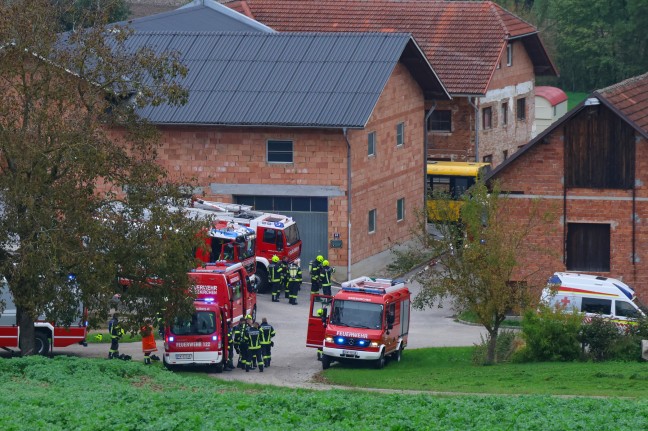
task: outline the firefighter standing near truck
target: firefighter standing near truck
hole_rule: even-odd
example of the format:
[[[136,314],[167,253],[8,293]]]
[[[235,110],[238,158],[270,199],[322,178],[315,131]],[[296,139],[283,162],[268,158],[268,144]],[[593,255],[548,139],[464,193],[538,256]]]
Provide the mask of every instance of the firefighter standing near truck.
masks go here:
[[[281,286],[282,278],[282,267],[279,260],[278,256],[274,255],[268,269],[269,273],[269,280],[271,284],[272,292],[272,302],[279,302],[279,295]]]
[[[282,286],[286,300],[290,298],[289,289],[288,268],[289,270],[290,264],[287,256],[284,256],[281,262],[282,285]]]
[[[322,255],[318,255],[314,260],[310,262],[309,267],[309,273],[311,281],[311,293],[319,293],[321,286],[320,282],[321,280],[321,271],[322,263],[324,259]]]
[[[119,339],[123,336],[125,332],[119,323],[118,314],[114,313],[112,319],[108,323],[108,330],[111,337],[111,344],[108,357],[110,359],[119,359]]]
[[[159,360],[158,356],[152,355],[151,357],[151,353],[157,351],[157,347],[154,333],[154,329],[150,319],[146,319],[143,326],[139,329],[142,336],[142,348],[144,355],[144,365],[151,365],[151,359]]]
[[[335,271],[335,269],[330,267],[327,259],[322,262],[321,277],[321,283],[324,296],[325,295],[331,295],[332,275]]]
[[[227,360],[224,369],[226,371],[230,371],[234,369],[233,361],[234,353],[234,329],[229,321],[227,324],[227,347],[228,345],[227,354]]]
[[[302,270],[295,262],[291,262],[287,270],[287,286],[289,290],[289,304],[297,305],[298,292],[300,289],[302,281]]]
[[[261,332],[259,328],[259,324],[257,322],[251,323],[251,317],[248,322],[250,323],[245,332],[244,337],[248,346],[248,353],[246,363],[246,372],[250,372],[250,369],[255,369],[257,364],[260,372],[263,372],[264,368],[261,352]]]
[[[238,357],[237,368],[245,369],[247,351],[246,351],[244,342],[243,337],[245,331],[246,325],[244,319],[240,319],[238,323],[234,328],[234,333],[233,337],[234,341],[234,346],[239,356]]]
[[[263,316],[261,325],[259,326],[261,341],[260,340],[261,347],[261,351],[263,363],[266,367],[270,367],[271,359],[271,349],[274,344],[272,339],[276,334],[276,332],[272,325],[269,324],[266,317]]]

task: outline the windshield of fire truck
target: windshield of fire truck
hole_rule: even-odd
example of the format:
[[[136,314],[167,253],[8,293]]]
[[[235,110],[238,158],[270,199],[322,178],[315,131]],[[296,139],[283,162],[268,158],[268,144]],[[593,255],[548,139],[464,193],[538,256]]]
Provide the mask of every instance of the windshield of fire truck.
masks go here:
[[[380,329],[382,325],[383,306],[379,304],[346,300],[335,300],[333,306],[330,322],[335,325],[369,329]]]
[[[298,228],[296,223],[285,229],[286,245],[289,246],[293,245],[300,241],[300,237]]]
[[[237,241],[239,248],[240,260],[244,260],[255,255],[255,244],[256,240],[248,238],[246,239],[239,237]]]
[[[178,335],[206,335],[214,333],[216,330],[216,317],[214,312],[204,311],[198,311],[191,316],[191,318],[187,319],[176,318],[176,319],[170,329],[173,334]]]

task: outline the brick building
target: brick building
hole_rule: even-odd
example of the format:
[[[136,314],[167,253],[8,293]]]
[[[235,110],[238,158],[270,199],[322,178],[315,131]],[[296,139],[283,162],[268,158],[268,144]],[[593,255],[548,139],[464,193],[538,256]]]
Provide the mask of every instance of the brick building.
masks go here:
[[[510,204],[506,209],[512,221],[524,220],[532,200],[539,199],[542,206],[553,213],[555,222],[550,232],[540,232],[530,239],[538,245],[553,250],[555,255],[524,264],[526,269],[537,269],[540,280],[548,278],[554,271],[586,272],[620,279],[637,289],[638,296],[648,301],[648,157],[648,73],[592,93],[586,100],[540,134],[504,163],[490,173],[488,180],[500,180],[503,190],[510,192]]]
[[[198,25],[192,13],[198,13],[208,26],[203,5],[134,21],[135,34],[131,43],[161,49],[180,49],[182,61],[190,68],[184,83],[189,91],[189,103],[181,107],[161,106],[147,108],[139,112],[161,130],[160,162],[171,174],[192,176],[205,198],[254,205],[256,209],[293,216],[298,222],[303,243],[302,260],[306,263],[320,253],[325,254],[344,279],[351,266],[409,238],[416,223],[413,211],[424,203],[424,108],[426,100],[449,99],[448,94],[410,34],[361,33],[347,34],[278,33],[254,25],[250,32],[188,32],[184,26]],[[159,26],[165,27],[167,31],[147,31]]]
[[[453,98],[449,101],[425,104],[429,118],[427,138],[428,157],[435,160],[490,161],[496,166],[529,141],[534,134],[534,96],[535,76],[542,75],[556,76],[556,71],[543,46],[536,28],[491,1],[352,0],[235,0],[222,3],[278,31],[340,32],[371,31],[412,33]]]

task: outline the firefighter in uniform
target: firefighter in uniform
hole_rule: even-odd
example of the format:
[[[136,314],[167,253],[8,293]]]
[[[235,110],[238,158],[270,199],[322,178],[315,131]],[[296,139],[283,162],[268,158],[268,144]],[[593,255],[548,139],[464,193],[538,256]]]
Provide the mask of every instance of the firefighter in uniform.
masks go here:
[[[111,337],[111,344],[108,357],[110,359],[119,359],[119,339],[123,336],[125,332],[119,323],[118,316],[115,312],[112,318],[108,323],[108,330]]]
[[[263,316],[261,325],[259,327],[261,340],[260,340],[263,363],[266,367],[270,367],[271,359],[271,349],[274,344],[272,339],[276,334],[276,332],[272,325],[269,324],[266,317]]]
[[[298,291],[300,290],[302,279],[302,270],[295,262],[291,262],[288,267],[287,274],[287,285],[289,292],[289,304],[297,305]]]
[[[243,338],[247,324],[246,326],[245,319],[241,319],[237,325],[234,329],[234,345],[237,352],[239,356],[238,357],[237,368],[245,369],[246,361],[247,352],[246,345]]]
[[[327,259],[322,262],[321,277],[321,283],[324,295],[331,295],[332,275],[335,271],[335,269],[330,267]]]
[[[257,364],[260,372],[263,372],[264,366],[261,355],[261,332],[259,329],[259,324],[255,322],[247,326],[244,336],[244,340],[246,340],[248,347],[248,354],[246,362],[246,372],[250,372],[250,369],[255,369]],[[250,318],[248,322],[252,322]]]
[[[279,295],[281,286],[282,278],[282,269],[278,256],[274,255],[272,258],[272,262],[269,266],[269,280],[271,284],[272,292],[272,302],[279,302]]]
[[[160,359],[155,355],[151,355],[151,353],[157,351],[153,325],[150,319],[146,319],[143,326],[139,329],[142,336],[142,350],[144,354],[144,365],[151,365],[151,359],[158,360]]]
[[[315,260],[311,261],[309,265],[309,273],[311,281],[311,293],[318,293],[321,287],[320,280],[322,261],[323,263],[324,259],[322,255],[318,255]]]
[[[227,343],[228,347],[227,352],[227,361],[224,370],[226,371],[230,371],[234,369],[233,361],[234,353],[234,330],[228,321],[227,328]]]
[[[284,256],[281,262],[282,287],[283,287],[285,298],[290,299],[289,290],[288,269],[290,265],[289,261],[287,256]]]

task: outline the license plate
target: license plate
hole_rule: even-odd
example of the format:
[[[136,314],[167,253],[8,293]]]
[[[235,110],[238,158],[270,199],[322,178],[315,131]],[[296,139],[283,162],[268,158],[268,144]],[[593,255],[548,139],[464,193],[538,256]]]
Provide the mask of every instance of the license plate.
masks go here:
[[[184,359],[192,359],[192,354],[190,353],[188,354],[176,354],[175,356],[177,360]]]
[[[345,356],[356,356],[357,352],[349,350],[343,350],[342,353]]]

